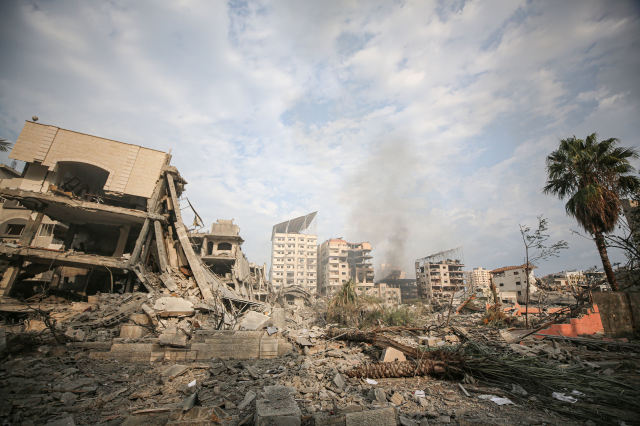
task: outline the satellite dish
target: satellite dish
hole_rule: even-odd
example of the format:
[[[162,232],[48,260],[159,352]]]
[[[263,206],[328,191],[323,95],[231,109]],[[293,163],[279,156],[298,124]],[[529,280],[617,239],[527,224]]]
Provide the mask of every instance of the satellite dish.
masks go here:
[[[32,120],[35,122],[38,121],[38,117],[36,116],[32,116]]]

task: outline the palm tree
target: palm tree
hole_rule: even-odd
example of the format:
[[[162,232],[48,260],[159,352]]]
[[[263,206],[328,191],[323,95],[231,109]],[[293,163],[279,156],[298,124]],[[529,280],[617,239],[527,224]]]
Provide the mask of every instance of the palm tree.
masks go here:
[[[568,198],[565,208],[568,216],[574,217],[582,228],[594,237],[609,284],[614,291],[620,290],[609,260],[603,234],[612,232],[617,224],[621,211],[621,197],[637,192],[640,187],[640,179],[634,175],[635,168],[630,165],[629,159],[638,159],[639,153],[633,148],[617,147],[620,139],[612,138],[599,142],[595,132],[583,140],[573,137],[560,141],[559,147],[548,156],[546,160],[548,179],[542,193],[556,195],[561,200]]]
[[[12,145],[8,140],[4,138],[0,138],[0,152],[7,152],[11,146]]]

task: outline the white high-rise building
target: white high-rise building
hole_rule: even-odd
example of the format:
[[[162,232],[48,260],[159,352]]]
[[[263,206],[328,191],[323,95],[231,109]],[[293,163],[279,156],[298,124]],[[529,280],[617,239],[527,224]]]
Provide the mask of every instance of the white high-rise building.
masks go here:
[[[272,236],[272,247],[270,277],[273,288],[277,291],[283,286],[300,286],[310,293],[315,294],[317,285],[317,211],[309,214],[277,224],[273,227]]]

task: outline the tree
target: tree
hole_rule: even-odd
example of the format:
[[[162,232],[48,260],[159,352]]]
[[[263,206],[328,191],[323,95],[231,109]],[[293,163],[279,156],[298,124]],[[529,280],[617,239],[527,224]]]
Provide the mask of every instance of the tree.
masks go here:
[[[8,152],[12,144],[6,139],[4,138],[0,138],[0,152]]]
[[[530,289],[530,274],[534,266],[538,263],[551,257],[559,257],[559,251],[568,248],[568,243],[562,240],[550,246],[545,245],[551,235],[545,233],[548,229],[548,221],[542,215],[538,217],[538,228],[532,233],[531,228],[525,225],[519,225],[525,248],[526,295],[525,327],[528,328],[528,313]]]
[[[578,223],[585,231],[593,236],[600,255],[607,278],[612,290],[617,291],[619,288],[608,257],[604,235],[614,231],[621,212],[621,198],[638,191],[640,187],[640,179],[634,175],[635,169],[628,160],[638,158],[640,154],[633,148],[618,147],[619,139],[613,138],[598,142],[596,133],[592,133],[584,140],[574,137],[561,140],[558,149],[552,152],[546,159],[546,167],[548,178],[542,193],[555,195],[562,200],[568,198],[565,208],[567,215],[576,219]]]

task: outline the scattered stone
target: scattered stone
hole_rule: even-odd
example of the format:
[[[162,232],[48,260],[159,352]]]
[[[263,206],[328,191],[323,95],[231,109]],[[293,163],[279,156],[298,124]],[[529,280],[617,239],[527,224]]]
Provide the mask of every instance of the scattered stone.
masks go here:
[[[389,347],[383,351],[381,358],[381,362],[407,361],[406,360],[406,358],[404,354],[395,348]]]
[[[166,333],[160,334],[158,343],[163,346],[182,347],[187,347],[187,336],[183,333],[172,333],[170,334]]]

